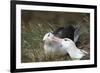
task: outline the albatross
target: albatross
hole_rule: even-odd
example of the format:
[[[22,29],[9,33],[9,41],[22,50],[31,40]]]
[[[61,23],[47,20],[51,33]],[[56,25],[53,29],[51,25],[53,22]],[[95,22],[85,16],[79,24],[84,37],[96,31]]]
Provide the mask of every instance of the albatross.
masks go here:
[[[64,38],[63,40],[62,38],[61,45],[62,43],[62,47],[64,50],[65,48],[72,60],[79,60],[85,56],[87,56],[85,55],[89,53],[84,50],[77,48],[74,42],[73,40],[72,42],[72,40],[68,38]]]
[[[64,55],[68,53],[67,52],[65,49],[61,49],[62,45],[60,42],[61,42],[61,39],[57,37],[54,36],[52,32],[49,32],[48,34],[47,32],[43,38],[44,44],[44,50],[46,55],[51,53],[56,54]]]
[[[44,50],[46,55],[49,53],[55,53],[63,55],[69,54],[70,58],[73,60],[79,60],[85,56],[87,54],[89,54],[87,52],[76,47],[75,42],[72,40],[68,38],[59,38],[55,36],[53,36],[55,35],[51,32],[48,33],[47,32],[43,38],[44,44]]]

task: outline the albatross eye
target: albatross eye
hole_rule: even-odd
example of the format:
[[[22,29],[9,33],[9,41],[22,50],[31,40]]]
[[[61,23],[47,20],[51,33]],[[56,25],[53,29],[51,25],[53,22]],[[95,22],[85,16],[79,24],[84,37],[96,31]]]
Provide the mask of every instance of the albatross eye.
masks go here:
[[[48,35],[49,38],[50,34],[50,32]]]
[[[65,39],[63,40],[67,41],[69,40]]]

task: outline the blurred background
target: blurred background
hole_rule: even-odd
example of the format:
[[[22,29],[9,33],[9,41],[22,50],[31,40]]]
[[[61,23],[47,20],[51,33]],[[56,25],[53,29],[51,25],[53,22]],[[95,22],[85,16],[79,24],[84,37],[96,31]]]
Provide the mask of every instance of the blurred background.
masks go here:
[[[61,27],[65,27],[69,25],[72,25],[76,27],[76,26],[80,28],[80,35],[79,42],[77,46],[78,48],[86,50],[89,54],[81,60],[86,60],[90,58],[90,14],[88,13],[84,13],[68,12],[59,12],[43,11],[36,11],[26,10],[22,10],[21,13],[21,62],[23,63],[34,62],[38,62],[53,61],[57,61],[72,60],[68,57],[70,56],[60,56],[52,55],[54,54],[47,56],[49,57],[45,57],[43,46],[44,45],[43,40],[42,40],[45,34],[45,33],[53,31],[58,28]]]

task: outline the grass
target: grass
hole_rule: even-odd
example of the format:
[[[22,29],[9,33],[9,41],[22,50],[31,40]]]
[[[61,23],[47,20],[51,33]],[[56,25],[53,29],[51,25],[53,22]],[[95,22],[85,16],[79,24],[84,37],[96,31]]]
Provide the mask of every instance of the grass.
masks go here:
[[[74,13],[58,12],[51,12],[35,11],[30,11],[22,10],[21,21],[21,61],[22,63],[35,62],[39,62],[52,61],[56,61],[71,60],[69,56],[68,55],[64,56],[52,54],[46,55],[44,54],[44,50],[43,46],[44,44],[42,40],[44,35],[48,32],[53,31],[59,27],[67,26],[71,24],[73,24],[75,26],[79,26],[80,28],[81,33],[79,41],[80,42],[78,46],[79,48],[83,48],[83,49],[85,48],[89,53],[90,51],[90,44],[89,46],[90,41],[89,36],[90,38],[90,30],[89,32],[90,25],[89,27],[90,23],[89,14],[87,13]],[[89,56],[85,58],[85,59],[89,59]]]

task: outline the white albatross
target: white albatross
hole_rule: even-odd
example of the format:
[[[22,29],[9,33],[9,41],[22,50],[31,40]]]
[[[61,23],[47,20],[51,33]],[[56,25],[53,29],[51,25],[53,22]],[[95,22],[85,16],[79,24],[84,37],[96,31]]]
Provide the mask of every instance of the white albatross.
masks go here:
[[[67,53],[66,49],[62,49],[62,44],[60,43],[61,41],[62,40],[56,37],[50,32],[48,34],[47,32],[43,38],[44,44],[44,51],[46,55],[51,53],[63,55],[66,55]]]
[[[85,56],[87,56],[85,55],[89,53],[84,50],[77,48],[74,42],[73,40],[72,42],[72,40],[68,38],[65,38],[61,40],[63,41],[61,42],[62,46],[62,47],[64,50],[65,48],[72,60],[79,60]]]
[[[46,34],[45,35],[43,39],[44,41],[44,48],[45,54],[51,53],[55,53],[65,55],[68,53],[71,59],[74,60],[79,60],[87,54],[89,54],[87,52],[76,47],[75,42],[68,38],[61,39],[61,38],[56,37],[50,32]]]

